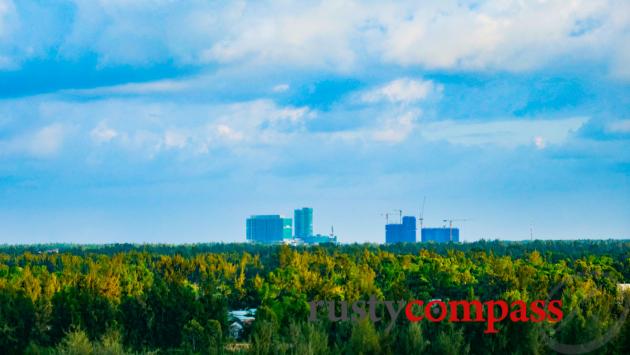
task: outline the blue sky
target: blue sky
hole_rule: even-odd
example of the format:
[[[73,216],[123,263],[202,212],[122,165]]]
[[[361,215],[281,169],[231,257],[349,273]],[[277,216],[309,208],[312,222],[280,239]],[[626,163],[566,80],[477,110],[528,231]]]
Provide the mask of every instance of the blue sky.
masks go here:
[[[20,1],[0,0],[0,243],[63,242],[167,242],[244,241],[244,220],[249,214],[276,213],[291,215],[294,207],[314,206],[315,232],[328,232],[332,224],[343,242],[384,241],[384,212],[398,209],[415,216],[426,195],[425,225],[440,226],[443,219],[460,218],[463,240],[486,238],[524,239],[530,236],[559,239],[630,237],[630,3],[623,1],[445,1],[426,4],[340,1],[179,2],[166,0]]]

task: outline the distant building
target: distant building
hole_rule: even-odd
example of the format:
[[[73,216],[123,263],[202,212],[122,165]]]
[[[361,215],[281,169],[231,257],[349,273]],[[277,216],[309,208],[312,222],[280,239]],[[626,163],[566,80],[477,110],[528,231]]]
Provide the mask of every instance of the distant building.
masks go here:
[[[304,244],[311,244],[313,245],[329,243],[337,244],[337,236],[331,235],[324,235],[318,234],[316,235],[309,236],[305,237],[302,237],[301,240]]]
[[[459,228],[454,228],[443,227],[441,228],[422,228],[421,233],[421,241],[424,242],[439,242],[437,243],[459,242]]]
[[[242,335],[244,328],[238,321],[234,321],[230,324],[229,329],[229,333],[232,338],[236,340],[240,339]]]
[[[246,221],[246,238],[248,241],[260,243],[281,243],[292,238],[292,222],[291,218],[285,218],[278,215],[255,215],[250,217]]]
[[[243,334],[244,328],[246,326],[251,326],[254,321],[255,321],[256,309],[252,308],[253,309],[234,310],[228,312],[228,321],[230,322],[229,331],[231,337],[237,340],[240,339]]]
[[[296,238],[300,238],[309,237],[313,235],[313,208],[304,207],[304,208],[294,210],[294,230]]]
[[[313,235],[313,209],[308,207],[299,208],[294,210],[294,220],[276,215],[256,215],[252,216],[246,220],[246,239],[251,242],[266,243],[272,244],[281,243],[294,246],[306,244],[313,245],[328,243],[332,243],[337,244],[337,237],[332,229],[330,235],[317,234]],[[292,226],[294,222],[295,235],[292,234]]]
[[[399,243],[403,242],[414,243],[416,242],[416,221],[415,217],[411,216],[404,216],[402,219],[402,223],[398,224],[386,224],[386,243],[390,244],[393,243]]]
[[[337,238],[331,229],[331,235],[323,235],[321,234],[313,235],[313,209],[308,207],[302,207],[304,208],[294,210],[294,221],[295,239],[290,243],[293,245],[301,245],[305,244],[310,245],[314,245],[328,243],[332,243],[337,244]]]

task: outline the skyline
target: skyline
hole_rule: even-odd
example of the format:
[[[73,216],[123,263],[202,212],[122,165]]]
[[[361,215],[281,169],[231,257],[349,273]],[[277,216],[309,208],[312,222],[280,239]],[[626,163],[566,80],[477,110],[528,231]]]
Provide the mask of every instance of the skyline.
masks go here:
[[[591,238],[630,238],[630,68],[630,3],[621,1],[577,1],[515,2],[453,1],[425,4],[340,1],[299,3],[280,1],[214,3],[159,1],[65,1],[53,5],[34,1],[0,1],[0,244],[64,242],[87,243],[134,242],[178,243],[246,241],[243,222],[248,215],[276,213],[292,216],[292,206],[311,206],[316,212],[314,230],[326,232],[333,224],[341,242],[383,242],[385,219],[380,215],[396,208],[416,217],[426,195],[425,226],[441,227],[443,219],[468,218],[459,226],[462,240],[495,239],[519,240],[533,238],[564,239]]]

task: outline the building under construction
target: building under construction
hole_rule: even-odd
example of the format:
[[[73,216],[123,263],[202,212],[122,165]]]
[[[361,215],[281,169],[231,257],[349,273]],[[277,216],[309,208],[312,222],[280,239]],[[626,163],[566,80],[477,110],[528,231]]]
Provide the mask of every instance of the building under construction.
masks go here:
[[[422,228],[421,233],[421,242],[435,242],[442,243],[455,242],[455,243],[459,242],[459,229],[450,227],[443,227],[439,228]]]
[[[390,223],[386,224],[385,228],[386,232],[386,244],[399,243],[416,243],[416,218],[413,216],[403,216],[401,222],[402,223]]]
[[[416,225],[416,218],[413,216],[402,216],[402,210],[396,210],[400,219],[400,223],[390,223],[390,213],[382,214],[386,217],[385,234],[385,240],[387,244],[402,243],[413,243],[417,242]],[[460,239],[459,229],[453,227],[453,221],[464,221],[467,219],[446,219],[442,221],[449,224],[440,228],[424,228],[422,225],[424,220],[422,211],[418,220],[420,223],[421,242],[427,242],[446,243],[451,242],[458,243]]]

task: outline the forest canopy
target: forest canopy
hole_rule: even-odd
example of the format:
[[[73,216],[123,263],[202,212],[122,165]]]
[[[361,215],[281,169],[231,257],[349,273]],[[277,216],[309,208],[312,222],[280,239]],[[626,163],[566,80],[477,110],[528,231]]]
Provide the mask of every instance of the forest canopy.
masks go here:
[[[630,282],[630,241],[542,241],[520,242],[486,241],[460,244],[324,245],[312,247],[271,246],[248,244],[137,245],[131,244],[93,245],[48,244],[44,245],[0,245],[0,353],[142,353],[147,352],[200,354],[234,352],[306,354],[348,353],[380,354],[417,353],[451,354],[522,353],[534,354],[553,353],[574,347],[601,353],[627,353],[630,348],[630,322],[627,316],[630,299],[617,285]],[[542,300],[551,298],[562,300],[565,319],[557,324],[505,322],[495,324],[501,330],[495,334],[484,334],[484,325],[400,321],[387,332],[384,324],[363,321],[331,322],[323,315],[317,322],[309,322],[309,300],[350,301],[364,300],[373,295],[382,300],[438,299],[445,300]],[[256,309],[255,321],[247,325],[238,339],[232,336],[230,310]]]

